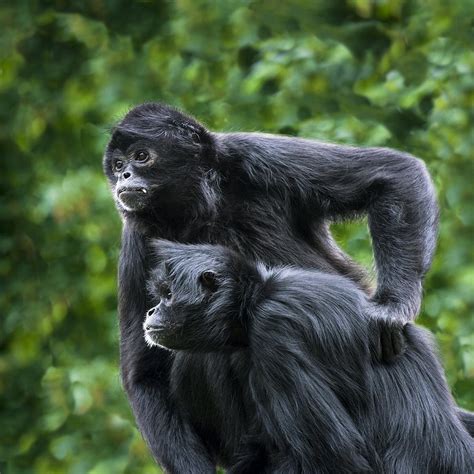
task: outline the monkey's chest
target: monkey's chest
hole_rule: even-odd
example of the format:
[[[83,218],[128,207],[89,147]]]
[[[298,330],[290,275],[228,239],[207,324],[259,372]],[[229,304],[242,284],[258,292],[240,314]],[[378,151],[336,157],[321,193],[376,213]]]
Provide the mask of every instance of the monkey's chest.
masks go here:
[[[253,405],[246,392],[246,388],[242,382],[245,378],[245,360],[234,353],[196,354],[178,353],[174,362],[171,377],[173,394],[182,411],[199,434],[210,451],[224,464],[231,463],[236,454],[242,451],[242,447],[250,437],[254,438],[255,412]]]

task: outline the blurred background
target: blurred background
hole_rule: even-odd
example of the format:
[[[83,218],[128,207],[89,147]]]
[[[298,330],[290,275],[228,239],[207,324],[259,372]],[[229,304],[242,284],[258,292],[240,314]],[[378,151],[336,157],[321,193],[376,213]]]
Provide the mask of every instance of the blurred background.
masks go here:
[[[0,473],[151,473],[158,472],[136,428],[119,381],[116,306],[116,269],[121,225],[102,173],[101,160],[110,127],[132,106],[145,101],[163,101],[187,110],[215,130],[276,132],[358,145],[391,146],[425,159],[437,188],[441,210],[441,228],[436,259],[427,279],[421,322],[435,332],[451,388],[459,404],[474,410],[474,308],[473,207],[474,2],[433,0],[217,1],[206,0],[151,1],[99,0],[73,1],[9,1],[0,3],[0,158],[2,175],[0,217]],[[348,252],[370,267],[372,258],[365,222],[334,226],[335,235]]]

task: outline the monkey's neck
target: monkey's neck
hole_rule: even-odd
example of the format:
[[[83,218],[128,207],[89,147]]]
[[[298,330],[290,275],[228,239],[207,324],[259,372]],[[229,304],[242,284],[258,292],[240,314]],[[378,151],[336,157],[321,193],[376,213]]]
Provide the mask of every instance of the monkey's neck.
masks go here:
[[[138,232],[149,238],[159,238],[186,243],[205,242],[211,242],[214,225],[214,216],[210,215],[207,218],[202,216],[197,216],[190,212],[185,211],[179,212],[167,212],[161,209],[157,209],[153,212],[134,214],[130,214],[124,217],[127,224],[134,227]]]

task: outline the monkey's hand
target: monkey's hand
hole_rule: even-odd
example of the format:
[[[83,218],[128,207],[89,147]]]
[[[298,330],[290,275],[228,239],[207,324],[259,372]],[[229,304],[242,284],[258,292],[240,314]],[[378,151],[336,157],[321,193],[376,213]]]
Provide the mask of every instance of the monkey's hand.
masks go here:
[[[404,329],[407,323],[404,319],[397,317],[391,315],[389,311],[379,305],[374,304],[371,308],[369,326],[371,346],[371,352],[372,356],[377,362],[388,363],[392,362],[403,353],[406,347],[406,338]]]

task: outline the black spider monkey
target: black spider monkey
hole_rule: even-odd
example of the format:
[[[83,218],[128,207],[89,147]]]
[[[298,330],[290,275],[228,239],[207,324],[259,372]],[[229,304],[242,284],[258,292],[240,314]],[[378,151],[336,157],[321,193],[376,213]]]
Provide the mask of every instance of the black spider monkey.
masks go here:
[[[121,370],[123,382],[139,427],[157,461],[170,472],[215,472],[214,464],[203,441],[185,420],[170,398],[169,370],[173,355],[145,346],[142,331],[143,315],[149,304],[146,292],[146,279],[150,266],[147,243],[150,236],[186,243],[219,243],[235,250],[251,259],[262,261],[269,265],[292,265],[347,277],[363,290],[370,292],[363,270],[341,251],[332,238],[328,226],[329,221],[367,214],[377,269],[377,288],[371,299],[371,317],[387,321],[380,328],[376,355],[390,361],[402,348],[401,326],[416,316],[420,306],[422,280],[431,263],[436,239],[438,212],[433,186],[424,164],[413,156],[389,149],[349,147],[309,140],[257,133],[212,133],[194,119],[169,106],[152,103],[133,108],[115,128],[104,155],[104,167],[116,204],[124,222],[119,267],[119,312],[121,336]],[[465,422],[474,424],[469,412],[461,412]]]
[[[460,422],[441,367],[433,351],[433,341],[428,332],[410,323],[406,325],[407,346],[403,355],[390,364],[372,364],[370,349],[374,342],[373,319],[366,313],[369,306],[367,295],[346,278],[332,274],[285,267],[270,268],[248,261],[229,249],[220,246],[179,244],[156,240],[153,245],[161,263],[152,272],[149,283],[150,293],[159,304],[148,311],[144,326],[146,339],[150,345],[168,348],[174,352],[171,374],[173,398],[201,437],[207,441],[210,453],[217,462],[228,466],[231,473],[387,473],[441,473],[462,474],[474,472],[474,441]],[[192,388],[189,380],[195,380],[199,373],[199,383]],[[203,417],[204,406],[213,416]]]

